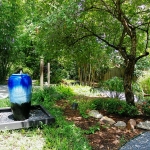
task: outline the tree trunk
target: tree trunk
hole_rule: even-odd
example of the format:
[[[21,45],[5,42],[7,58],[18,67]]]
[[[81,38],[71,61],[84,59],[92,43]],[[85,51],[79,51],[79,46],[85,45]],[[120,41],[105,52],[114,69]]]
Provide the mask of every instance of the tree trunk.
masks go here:
[[[124,86],[126,101],[128,104],[135,105],[134,100],[134,94],[132,90],[132,85],[134,70],[135,65],[135,61],[134,61],[135,59],[134,58],[132,59],[133,58],[129,59],[128,60],[125,64],[126,64],[124,75]]]

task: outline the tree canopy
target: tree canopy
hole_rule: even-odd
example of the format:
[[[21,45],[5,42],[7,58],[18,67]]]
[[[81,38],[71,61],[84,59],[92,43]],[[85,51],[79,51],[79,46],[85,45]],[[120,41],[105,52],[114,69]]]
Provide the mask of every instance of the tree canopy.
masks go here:
[[[97,74],[99,81],[102,77],[102,75],[106,72],[112,60],[116,54],[120,57],[119,62],[124,69],[124,86],[127,103],[134,104],[134,96],[132,90],[132,84],[135,67],[141,58],[149,55],[149,34],[150,18],[149,20],[150,12],[150,5],[149,0],[142,0],[137,2],[136,0],[98,0],[100,1],[92,0],[56,0],[52,1],[46,0],[27,0],[21,1],[17,0],[13,1],[4,0],[0,5],[1,13],[1,33],[0,40],[3,46],[1,46],[1,57],[3,57],[3,62],[5,62],[5,56],[9,49],[13,49],[12,54],[18,53],[19,57],[18,60],[27,67],[30,67],[34,63],[32,69],[37,68],[36,63],[38,58],[43,55],[46,61],[56,62],[61,63],[62,69],[65,67],[69,70],[75,70],[75,74],[78,74],[79,81],[86,83],[93,83],[97,78]],[[9,59],[14,58],[10,51],[7,60],[9,63],[14,61]],[[9,65],[7,64],[4,68]]]

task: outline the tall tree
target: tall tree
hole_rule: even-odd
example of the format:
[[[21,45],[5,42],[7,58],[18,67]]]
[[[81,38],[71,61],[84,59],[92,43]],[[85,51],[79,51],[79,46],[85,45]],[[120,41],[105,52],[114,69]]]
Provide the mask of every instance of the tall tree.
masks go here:
[[[135,66],[138,60],[148,55],[149,54],[148,49],[150,22],[149,18],[150,14],[149,3],[145,0],[138,2],[134,0],[130,1],[122,0],[101,0],[98,2],[93,2],[92,4],[86,3],[82,3],[86,6],[82,7],[84,8],[84,12],[88,12],[89,13],[93,11],[98,15],[102,16],[103,14],[103,18],[99,20],[101,21],[99,22],[94,20],[93,26],[94,30],[88,27],[84,24],[83,23],[83,28],[85,28],[91,35],[96,36],[99,40],[103,42],[110,47],[111,47],[115,50],[119,51],[119,52],[124,60],[125,73],[124,74],[124,87],[126,99],[127,102],[134,105],[134,95],[132,89],[132,83]],[[143,42],[139,41],[142,40]],[[98,25],[95,24],[98,23]]]
[[[59,1],[55,1],[50,3],[45,3],[45,8],[49,8],[41,14],[46,17],[41,24],[41,31],[40,35],[42,35],[40,39],[45,47],[46,52],[55,52],[51,53],[57,56],[62,54],[61,48],[69,49],[64,45],[66,45],[70,48],[77,43],[82,43],[85,38],[95,37],[95,39],[101,46],[101,50],[103,51],[107,49],[111,50],[118,51],[122,57],[124,64],[125,71],[124,76],[124,86],[126,101],[134,106],[134,94],[132,90],[132,84],[135,66],[138,61],[149,54],[148,50],[149,44],[149,33],[150,19],[149,21],[150,11],[149,7],[150,5],[149,0],[143,0],[139,1],[135,0],[98,0],[100,1],[92,0],[81,0],[63,1]]]
[[[149,1],[145,0],[138,2],[134,0],[129,1],[125,0],[102,0],[98,1],[80,1],[80,9],[79,18],[83,20],[79,25],[80,29],[80,37],[78,34],[78,38],[71,41],[73,43],[77,42],[88,36],[94,36],[98,39],[99,43],[105,43],[105,45],[110,47],[113,49],[118,51],[121,55],[124,61],[124,66],[125,70],[124,77],[124,87],[126,99],[127,102],[134,105],[134,95],[132,89],[132,84],[135,66],[136,63],[142,58],[148,55],[149,37],[150,22],[149,17],[150,16]],[[74,35],[70,34],[70,40]]]
[[[1,82],[5,81],[7,75],[11,64],[13,63],[14,53],[13,49],[16,41],[15,36],[16,36],[17,26],[19,24],[21,17],[21,13],[19,12],[20,8],[19,6],[21,2],[19,1],[21,0],[2,0],[4,1],[0,1],[0,65],[0,76]]]

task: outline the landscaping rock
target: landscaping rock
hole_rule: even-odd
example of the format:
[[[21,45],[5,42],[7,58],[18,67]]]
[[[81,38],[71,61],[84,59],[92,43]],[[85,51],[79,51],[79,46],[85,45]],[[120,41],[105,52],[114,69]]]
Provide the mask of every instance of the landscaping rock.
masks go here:
[[[130,119],[127,124],[127,129],[130,130],[134,130],[136,125],[136,121],[134,119]]]
[[[104,123],[112,125],[116,123],[115,122],[112,118],[109,118],[106,116],[103,117],[99,120],[102,121]]]
[[[146,122],[141,122],[138,124],[137,125],[138,128],[147,129],[145,130],[150,130],[150,121],[144,121]]]
[[[102,113],[101,115],[97,110],[92,110],[90,111],[89,111],[88,115],[93,117],[99,119],[103,117]]]
[[[125,128],[126,127],[126,123],[122,121],[119,121],[115,124],[113,125],[120,128]]]

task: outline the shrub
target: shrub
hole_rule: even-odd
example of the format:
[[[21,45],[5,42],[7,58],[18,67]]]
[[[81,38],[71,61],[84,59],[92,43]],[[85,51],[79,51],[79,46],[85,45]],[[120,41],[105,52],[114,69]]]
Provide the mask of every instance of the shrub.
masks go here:
[[[144,102],[143,101],[142,110],[143,114],[147,116],[150,116],[150,99],[148,100]]]
[[[139,77],[139,81],[138,81],[142,88],[144,92],[144,93],[149,94],[150,92],[150,72],[146,72],[140,79]]]
[[[120,78],[118,77],[114,77],[104,82],[104,87],[106,90],[119,92],[123,92],[124,91],[123,84],[123,80]]]
[[[114,77],[108,80],[103,82],[104,91],[105,90],[106,90],[110,92],[111,97],[115,98],[119,98],[120,94],[120,93],[124,91],[123,84],[123,79],[118,77]]]
[[[133,106],[128,104],[124,101],[121,101],[117,99],[107,98],[109,99],[102,99],[96,100],[95,99],[94,104],[96,108],[96,109],[100,110],[104,110],[110,114],[115,114],[123,116],[136,116],[138,113],[138,108],[137,110],[136,106]]]
[[[54,101],[62,99],[66,99],[74,95],[72,90],[69,87],[65,86],[59,85],[57,86],[52,86],[48,88],[49,87],[47,87],[43,89],[36,88],[33,90],[32,99],[33,102],[39,102],[39,103],[44,101],[47,102]]]
[[[95,106],[93,102],[92,101],[82,100],[79,102],[79,111],[81,115],[85,118],[88,118],[90,116],[88,115],[87,115],[86,111],[88,110],[95,109]]]
[[[144,94],[142,86],[137,82],[134,82],[132,85],[133,91],[136,96],[137,98],[138,96],[138,100],[143,100],[144,98]]]

